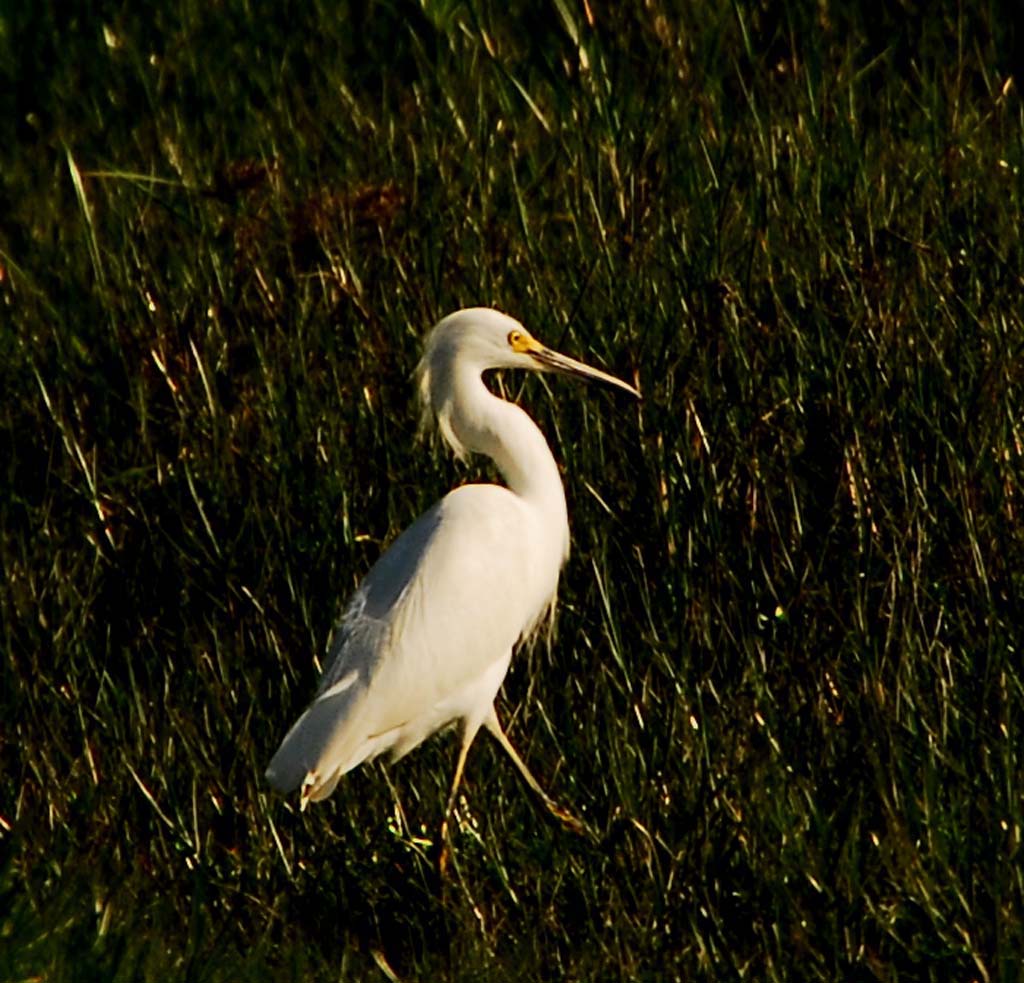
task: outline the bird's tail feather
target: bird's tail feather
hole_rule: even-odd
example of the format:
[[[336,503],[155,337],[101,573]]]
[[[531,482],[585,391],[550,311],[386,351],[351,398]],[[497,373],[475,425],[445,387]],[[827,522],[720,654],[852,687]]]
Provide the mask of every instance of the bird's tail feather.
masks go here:
[[[315,799],[329,795],[341,774],[355,765],[346,763],[350,717],[349,710],[359,688],[353,687],[335,694],[327,694],[316,699],[290,729],[267,768],[266,777],[271,786],[281,793],[291,793],[303,785],[312,787],[314,791],[303,796]],[[315,793],[330,782],[330,788],[321,795]]]

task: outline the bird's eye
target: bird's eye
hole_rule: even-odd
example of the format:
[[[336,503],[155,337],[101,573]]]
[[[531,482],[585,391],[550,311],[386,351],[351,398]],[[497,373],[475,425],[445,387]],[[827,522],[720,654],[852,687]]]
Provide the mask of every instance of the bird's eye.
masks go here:
[[[522,341],[522,333],[517,330],[511,330],[507,339],[510,346],[514,349],[518,349]]]

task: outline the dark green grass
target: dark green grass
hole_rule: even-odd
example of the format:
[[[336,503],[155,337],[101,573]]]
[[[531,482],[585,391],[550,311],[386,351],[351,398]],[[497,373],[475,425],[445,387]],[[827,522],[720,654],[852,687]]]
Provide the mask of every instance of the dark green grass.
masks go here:
[[[826,3],[659,6],[556,4],[549,10],[468,4],[210,5],[184,0],[155,14],[136,4],[75,15],[17,3],[0,12],[0,640],[1,978],[58,980],[379,978],[378,960],[406,979],[1018,979],[1024,942],[1022,894],[1024,386],[1022,191],[1021,35],[1009,5],[881,17]],[[449,309],[480,302],[505,308],[551,344],[640,381],[641,406],[566,382],[503,381],[540,421],[564,470],[575,537],[555,644],[516,659],[501,701],[511,738],[554,793],[588,818],[600,842],[585,844],[549,825],[486,737],[472,750],[455,830],[454,876],[439,891],[429,858],[456,752],[452,737],[435,739],[394,768],[367,766],[307,814],[272,796],[260,776],[275,746],[315,688],[316,663],[347,594],[398,530],[467,472],[416,441],[411,376],[424,330]]]

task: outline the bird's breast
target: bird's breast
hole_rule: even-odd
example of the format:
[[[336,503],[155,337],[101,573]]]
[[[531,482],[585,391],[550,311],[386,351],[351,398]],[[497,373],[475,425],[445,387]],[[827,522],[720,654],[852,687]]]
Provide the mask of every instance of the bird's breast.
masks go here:
[[[430,535],[417,545],[415,570],[385,615],[387,622],[387,649],[371,684],[373,689],[389,692],[389,722],[393,727],[423,711],[424,706],[440,704],[471,681],[492,673],[496,664],[506,663],[516,642],[538,624],[556,593],[564,545],[553,539],[533,508],[502,486],[477,484],[459,487],[438,503]],[[501,672],[493,689],[499,686],[505,671]]]

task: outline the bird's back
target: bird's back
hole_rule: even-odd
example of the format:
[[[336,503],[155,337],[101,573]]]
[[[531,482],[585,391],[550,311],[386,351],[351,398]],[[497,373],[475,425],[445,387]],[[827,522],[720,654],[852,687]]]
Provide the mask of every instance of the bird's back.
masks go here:
[[[316,699],[287,735],[266,772],[270,782],[282,792],[306,785],[305,797],[316,800],[330,794],[341,775],[384,750],[401,756],[445,724],[461,718],[478,725],[492,704],[518,637],[538,623],[554,598],[564,551],[535,509],[503,486],[476,484],[457,488],[420,517],[379,559],[351,600],[333,640]]]

